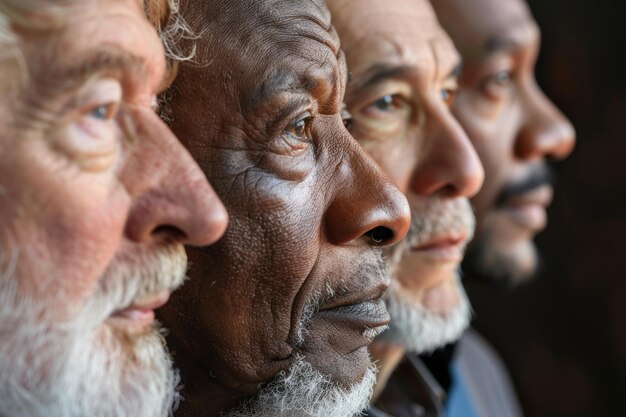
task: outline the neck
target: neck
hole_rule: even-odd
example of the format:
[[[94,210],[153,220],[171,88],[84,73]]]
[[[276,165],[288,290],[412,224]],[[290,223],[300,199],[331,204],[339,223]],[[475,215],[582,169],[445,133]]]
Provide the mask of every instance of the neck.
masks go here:
[[[369,347],[371,356],[376,362],[379,368],[377,379],[372,398],[371,403],[375,403],[384,389],[393,372],[399,364],[404,356],[406,349],[401,346],[387,343],[381,340],[376,340]]]

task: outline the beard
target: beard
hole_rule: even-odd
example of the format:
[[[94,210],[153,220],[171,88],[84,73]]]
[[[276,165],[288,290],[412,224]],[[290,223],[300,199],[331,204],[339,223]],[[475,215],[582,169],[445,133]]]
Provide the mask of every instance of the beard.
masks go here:
[[[226,417],[300,417],[304,416],[317,417],[349,417],[358,416],[368,405],[376,378],[376,367],[371,362],[361,382],[353,387],[345,388],[332,381],[330,377],[322,374],[316,370],[300,356],[296,356],[294,364],[288,372],[282,372],[271,382],[260,390],[256,397],[246,403],[241,407],[228,413]]]
[[[490,235],[478,237],[469,247],[463,263],[463,270],[467,277],[474,281],[487,283],[494,286],[508,288],[529,282],[541,271],[541,259],[533,241],[529,241],[514,248],[500,248],[490,240]]]
[[[182,284],[186,270],[186,256],[182,246],[167,247],[157,253],[133,257],[120,257],[114,261],[100,279],[92,296],[81,307],[68,307],[62,290],[43,300],[19,293],[19,278],[15,274],[18,258],[16,251],[0,260],[0,401],[0,415],[15,417],[156,417],[167,416],[178,399],[177,387],[179,380],[165,347],[163,337],[156,327],[139,334],[130,334],[105,322],[115,311],[127,306],[136,298],[164,290],[171,290]]]
[[[389,288],[386,301],[392,320],[388,330],[379,337],[388,343],[402,346],[409,351],[418,354],[429,353],[459,339],[469,325],[471,314],[470,302],[460,281],[458,285],[459,295],[459,302],[453,310],[444,315],[434,313],[427,310],[420,304],[406,298],[401,290],[395,284]]]
[[[419,354],[433,351],[459,339],[464,331],[469,325],[471,314],[470,303],[461,282],[460,277],[458,273],[449,279],[455,279],[458,292],[458,303],[452,310],[445,313],[436,313],[428,310],[410,294],[410,290],[403,287],[397,278],[392,279],[391,285],[384,296],[391,319],[389,330],[380,336],[381,340],[402,346],[412,352]],[[415,247],[439,235],[446,233],[466,233],[466,242],[471,241],[475,228],[475,218],[468,200],[460,198],[453,200],[429,200],[420,205],[419,211],[413,211],[410,229],[405,240],[389,250],[387,260],[392,276],[396,274],[403,258]]]

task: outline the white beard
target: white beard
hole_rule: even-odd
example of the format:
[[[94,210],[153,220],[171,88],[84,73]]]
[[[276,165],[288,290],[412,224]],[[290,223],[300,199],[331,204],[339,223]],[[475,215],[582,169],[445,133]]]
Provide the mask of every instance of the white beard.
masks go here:
[[[435,350],[459,339],[469,324],[471,317],[471,306],[458,274],[456,286],[459,294],[459,302],[452,310],[445,314],[432,313],[406,294],[411,290],[403,289],[397,278],[393,278],[389,287],[384,296],[391,319],[389,330],[380,336],[380,340],[401,346],[414,353],[420,354]],[[392,274],[396,274],[403,258],[419,243],[428,241],[431,237],[448,232],[465,232],[469,242],[475,229],[475,219],[469,201],[464,198],[450,200],[428,199],[420,203],[419,209],[412,212],[411,226],[405,239],[387,251],[387,263]]]
[[[387,306],[391,319],[389,330],[381,335],[380,339],[392,344],[402,346],[411,352],[419,354],[431,352],[459,339],[469,325],[471,314],[471,307],[467,296],[462,284],[458,281],[459,303],[453,310],[444,315],[438,314],[427,310],[420,304],[406,299],[396,285],[391,285],[385,296]]]
[[[172,289],[182,283],[186,269],[186,258],[182,247],[138,260],[117,262],[103,275],[94,294],[79,309],[63,308],[62,295],[52,294],[47,299],[39,300],[18,293],[18,278],[14,274],[17,256],[11,256],[8,261],[0,258],[0,369],[0,416],[7,417],[164,417],[170,415],[172,406],[178,399],[178,374],[174,371],[161,334],[153,328],[140,335],[131,335],[104,323],[112,312],[127,305],[135,298],[159,288]],[[59,314],[68,318],[59,321]]]
[[[376,368],[371,362],[361,383],[346,389],[334,382],[327,376],[323,375],[300,357],[297,357],[295,363],[287,373],[281,373],[268,385],[262,388],[256,397],[241,407],[228,413],[226,417],[332,417],[351,417],[358,416],[368,406],[376,376]]]

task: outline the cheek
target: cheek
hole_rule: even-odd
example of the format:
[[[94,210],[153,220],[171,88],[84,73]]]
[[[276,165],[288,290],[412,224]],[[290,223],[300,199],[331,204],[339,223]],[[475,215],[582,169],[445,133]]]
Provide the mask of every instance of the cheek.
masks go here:
[[[489,209],[506,179],[506,173],[508,164],[512,163],[512,143],[514,134],[509,127],[503,125],[497,121],[484,120],[472,112],[456,109],[455,115],[466,132],[480,159],[485,172],[485,177],[483,185],[478,194],[470,200],[475,208],[479,223],[485,211]]]
[[[51,168],[32,160],[28,164],[16,158],[11,182],[6,184],[5,194],[1,196],[0,211],[8,215],[2,218],[3,244],[19,250],[18,273],[22,290],[36,297],[62,296],[67,305],[77,304],[92,293],[96,284],[122,242],[124,226],[129,207],[128,198],[120,187],[112,190],[100,185],[98,179],[66,169]],[[7,178],[2,168],[10,167],[0,167],[0,178]]]

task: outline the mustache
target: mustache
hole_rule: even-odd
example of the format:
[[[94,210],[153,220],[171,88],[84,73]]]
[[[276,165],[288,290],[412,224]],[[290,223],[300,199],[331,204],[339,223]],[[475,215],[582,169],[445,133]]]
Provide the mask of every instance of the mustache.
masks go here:
[[[91,299],[95,305],[106,306],[106,311],[102,313],[108,316],[116,310],[124,308],[132,303],[136,299],[161,293],[165,291],[172,291],[181,286],[186,279],[187,263],[187,256],[183,245],[171,244],[150,252],[127,254],[123,254],[117,257],[104,273],[99,281],[96,291]]]
[[[534,190],[543,186],[554,186],[556,182],[556,176],[553,169],[549,166],[545,164],[541,164],[534,169],[523,179],[505,185],[496,198],[496,207],[502,207],[507,205],[508,201],[517,196]]]
[[[393,270],[400,262],[403,256],[409,252],[416,246],[426,242],[437,236],[445,234],[466,234],[466,243],[471,240],[474,233],[476,220],[468,198],[458,198],[453,200],[431,199],[425,200],[417,207],[411,209],[411,224],[405,239],[396,245],[385,250],[388,266]]]

